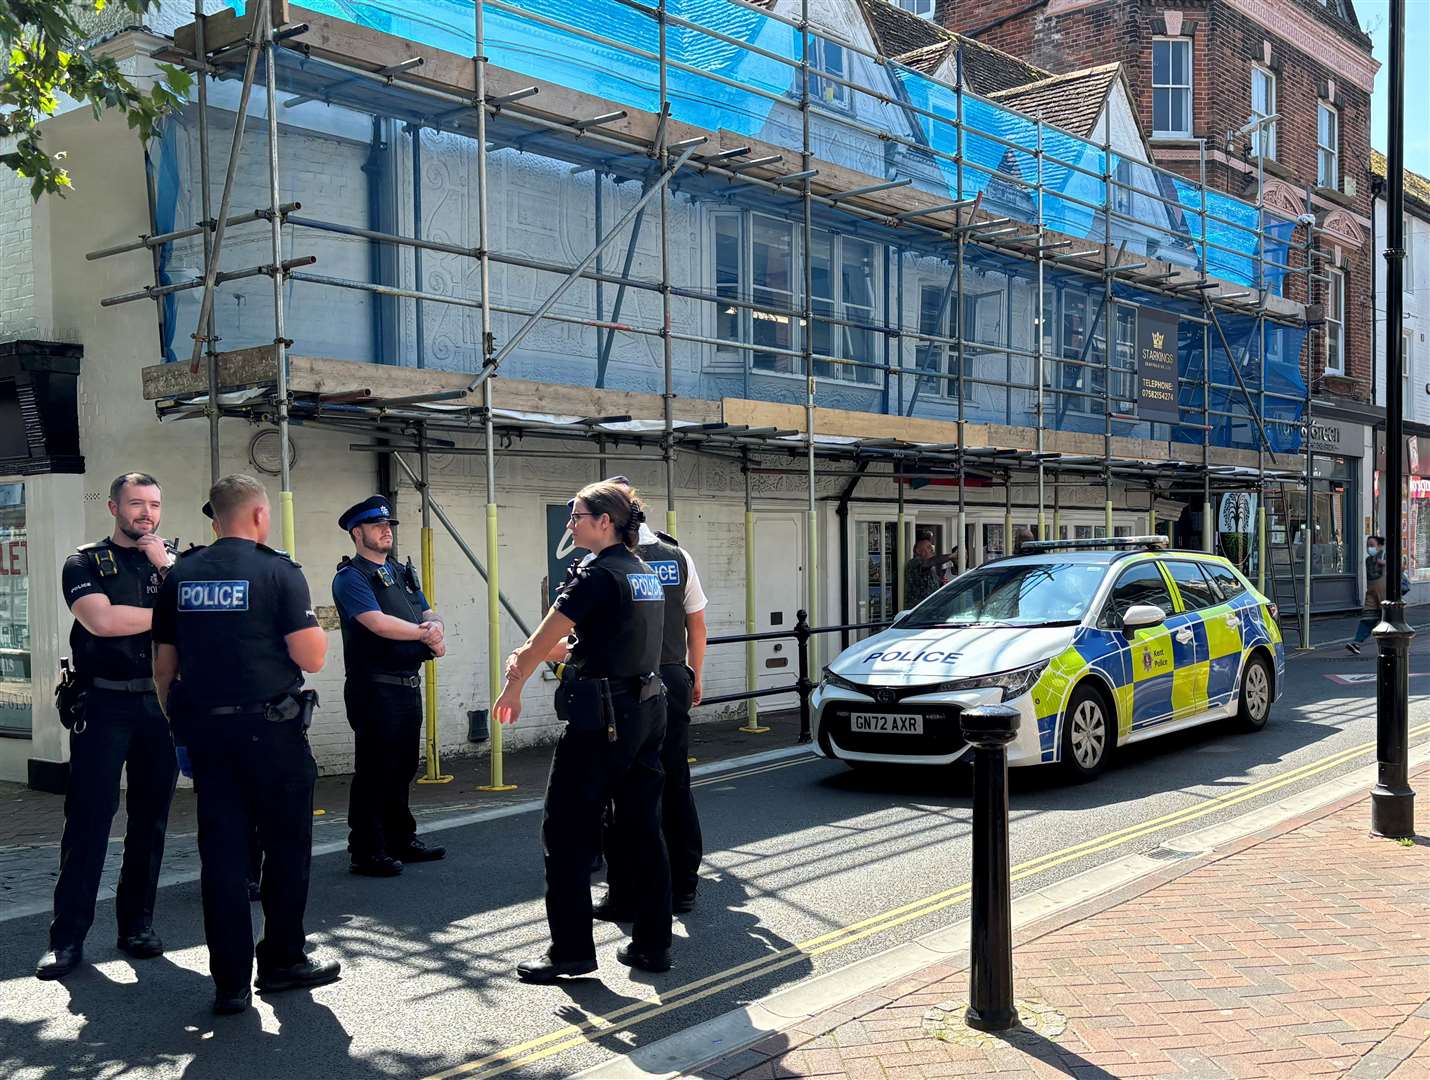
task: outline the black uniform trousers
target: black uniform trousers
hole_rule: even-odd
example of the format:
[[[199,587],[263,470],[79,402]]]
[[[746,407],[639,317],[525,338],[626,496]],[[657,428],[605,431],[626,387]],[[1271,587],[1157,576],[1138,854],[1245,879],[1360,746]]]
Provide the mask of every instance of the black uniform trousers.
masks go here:
[[[151,928],[169,811],[177,778],[177,760],[168,725],[153,692],[143,693],[90,689],[86,694],[82,731],[70,731],[70,771],[64,806],[65,820],[50,936],[51,949],[82,944],[92,924],[110,829],[119,804],[121,771],[127,767],[128,787],[126,795],[127,824],[116,901],[116,919],[120,936]]]
[[[189,744],[197,802],[202,902],[211,973],[219,993],[239,993],[252,983],[255,950],[247,886],[251,837],[256,827],[264,855],[261,890],[264,924],[256,955],[260,972],[300,963],[305,959],[303,921],[309,885],[313,802],[316,768],[305,734],[296,721],[272,723],[259,714],[200,716],[193,724]]]
[[[355,733],[355,761],[349,801],[349,853],[358,858],[389,854],[399,858],[415,837],[416,824],[409,807],[409,794],[419,758],[423,717],[420,689],[372,682],[357,676],[349,676],[345,682],[344,697],[348,720]]]
[[[661,666],[660,675],[666,690],[666,729],[661,749],[661,761],[664,777],[662,800],[662,830],[668,854],[673,895],[680,896],[694,894],[698,885],[698,869],[703,856],[703,836],[690,784],[689,755],[689,730],[693,691],[693,674],[684,663]],[[643,858],[640,844],[627,835],[622,818],[624,791],[618,790],[603,832],[603,843],[608,869],[609,901],[614,908],[629,908],[633,877]]]
[[[600,840],[600,823],[606,803],[620,791],[627,814],[626,838],[643,857],[632,869],[633,945],[644,950],[668,949],[671,941],[672,903],[668,862],[660,824],[660,803],[663,780],[659,754],[665,727],[665,703],[663,693],[640,703],[634,693],[613,694],[617,739],[611,742],[604,726],[567,725],[555,749],[547,788],[542,828],[547,886],[546,909],[552,942],[550,954],[555,961],[582,960],[594,957],[590,871]]]

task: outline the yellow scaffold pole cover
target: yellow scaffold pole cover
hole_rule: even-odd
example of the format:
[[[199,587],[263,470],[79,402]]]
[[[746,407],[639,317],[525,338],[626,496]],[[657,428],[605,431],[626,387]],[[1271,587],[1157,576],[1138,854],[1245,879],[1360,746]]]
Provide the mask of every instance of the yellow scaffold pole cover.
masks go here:
[[[744,517],[745,541],[745,627],[747,635],[756,633],[757,612],[756,597],[755,518],[754,512],[746,510]],[[758,689],[757,649],[755,641],[745,642],[746,680],[746,691],[752,693]],[[767,733],[770,729],[759,724],[758,699],[751,698],[746,701],[747,713],[746,723],[738,730],[752,734]]]
[[[296,559],[296,545],[293,492],[288,490],[280,491],[281,524],[282,534],[282,549],[287,552],[289,556]]]
[[[516,786],[505,784],[503,774],[503,729],[493,706],[500,693],[502,666],[500,638],[500,614],[498,560],[498,508],[496,503],[490,502],[486,505],[487,605],[488,627],[489,701],[488,717],[490,738],[490,782],[477,788],[482,791],[497,792],[514,790]]]
[[[441,774],[438,732],[438,681],[435,660],[428,660],[424,665],[424,707],[426,762],[425,775],[417,780],[418,784],[444,784],[452,781],[454,776]],[[421,528],[421,544],[422,586],[429,606],[436,608],[435,562],[433,552],[433,531],[429,525]]]

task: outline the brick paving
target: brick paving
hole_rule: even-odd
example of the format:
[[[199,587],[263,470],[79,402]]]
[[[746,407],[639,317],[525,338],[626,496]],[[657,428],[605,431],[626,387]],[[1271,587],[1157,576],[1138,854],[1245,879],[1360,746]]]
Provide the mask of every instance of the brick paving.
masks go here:
[[[1045,1033],[1024,1028],[1003,1036],[979,1035],[957,1022],[967,995],[968,971],[941,964],[860,997],[692,1073],[699,1077],[759,1080],[798,1076],[849,1078],[997,1077],[1001,1079],[1130,1077],[1239,1078],[1347,1077],[1353,1080],[1430,1080],[1430,839],[1404,844],[1368,836],[1369,796],[1357,795],[1196,860],[1185,861],[1104,897],[1020,930],[1014,947],[1015,993],[1038,1008],[1040,1030],[1047,1015],[1059,1022]],[[954,1020],[939,1029],[929,1011],[947,1005]],[[1430,768],[1413,785],[1425,790]]]

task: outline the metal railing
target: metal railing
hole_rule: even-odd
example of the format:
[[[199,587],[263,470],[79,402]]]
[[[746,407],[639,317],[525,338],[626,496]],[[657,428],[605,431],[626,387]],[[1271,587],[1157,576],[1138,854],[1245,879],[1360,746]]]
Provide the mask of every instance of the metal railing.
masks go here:
[[[727,704],[792,693],[796,693],[799,699],[800,729],[797,742],[803,744],[811,742],[811,697],[817,682],[810,677],[809,641],[817,635],[862,630],[881,630],[890,626],[890,622],[872,622],[814,627],[809,624],[806,611],[801,609],[796,614],[796,622],[790,630],[742,634],[721,635],[708,638],[707,645],[738,644],[775,640],[794,639],[797,645],[797,681],[793,684],[761,689],[754,689],[702,698],[701,706]]]

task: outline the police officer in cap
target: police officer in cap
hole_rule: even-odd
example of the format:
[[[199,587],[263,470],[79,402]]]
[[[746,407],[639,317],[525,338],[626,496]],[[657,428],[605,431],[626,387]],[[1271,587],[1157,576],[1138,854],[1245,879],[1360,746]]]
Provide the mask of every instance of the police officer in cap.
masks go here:
[[[130,472],[112,481],[108,506],[115,525],[109,538],[79,548],[63,565],[62,589],[75,618],[70,634],[71,657],[77,673],[77,707],[61,716],[70,728],[70,769],[49,948],[34,971],[40,979],[61,979],[82,961],[82,945],[93,920],[110,827],[119,802],[121,770],[128,769],[127,823],[116,905],[119,949],[134,958],[152,958],[164,951],[152,922],[168,817],[177,775],[175,749],[155,695],[150,656],[151,613],[163,579],[175,561],[174,549],[157,534],[162,504],[159,483],[147,473]]]
[[[674,912],[687,912],[693,907],[698,883],[698,870],[703,854],[703,838],[690,784],[689,759],[690,711],[702,698],[701,676],[707,636],[705,609],[708,604],[693,560],[671,535],[653,530],[644,521],[640,526],[636,554],[656,571],[665,595],[661,655],[659,672],[666,691],[666,731],[662,746],[663,771],[662,824],[671,870]],[[631,877],[634,865],[643,857],[639,849],[630,850],[621,819],[622,793],[618,792],[603,841],[608,869],[609,892],[594,912],[597,918],[613,921],[629,921],[633,910]],[[636,492],[626,476],[615,476],[608,481],[622,486],[633,498]]]
[[[553,756],[542,827],[546,873],[546,909],[552,944],[543,956],[518,965],[518,977],[527,982],[547,982],[596,970],[589,874],[603,809],[619,788],[630,842],[644,857],[633,869],[634,924],[631,943],[616,953],[622,964],[657,973],[669,969],[672,913],[669,868],[658,815],[663,779],[659,755],[664,732],[665,693],[658,675],[665,601],[658,577],[634,552],[643,515],[640,505],[620,486],[605,481],[584,487],[574,500],[569,524],[575,543],[597,554],[561,593],[535,633],[506,660],[506,684],[494,706],[499,721],[510,724],[520,717],[523,685],[565,637],[574,631],[576,639],[556,697],[557,714],[566,724]]]
[[[401,874],[404,864],[442,859],[446,849],[416,839],[416,824],[408,806],[409,786],[416,768],[423,715],[418,668],[425,661],[445,654],[442,623],[425,598],[410,559],[403,566],[392,557],[394,519],[386,499],[376,495],[349,508],[339,518],[339,527],[347,531],[355,546],[355,556],[341,559],[331,589],[341,622],[346,676],[344,698],[349,722],[355,733],[355,765],[349,809],[351,872],[380,878]]]
[[[301,568],[283,553],[266,547],[270,522],[269,500],[261,483],[250,476],[235,474],[218,479],[209,492],[218,539],[181,560],[162,584],[154,615],[154,677],[160,702],[181,731],[195,779],[204,920],[217,1013],[240,1013],[250,1007],[255,953],[246,885],[250,838],[256,824],[265,857],[262,882],[263,936],[256,949],[259,991],[270,992],[321,985],[339,977],[339,963],[314,961],[305,955],[303,920],[309,880],[315,766],[305,732],[314,702],[311,691],[302,691],[303,673],[320,671],[325,660],[326,636],[318,625]],[[182,702],[171,699],[171,689],[184,695]]]

